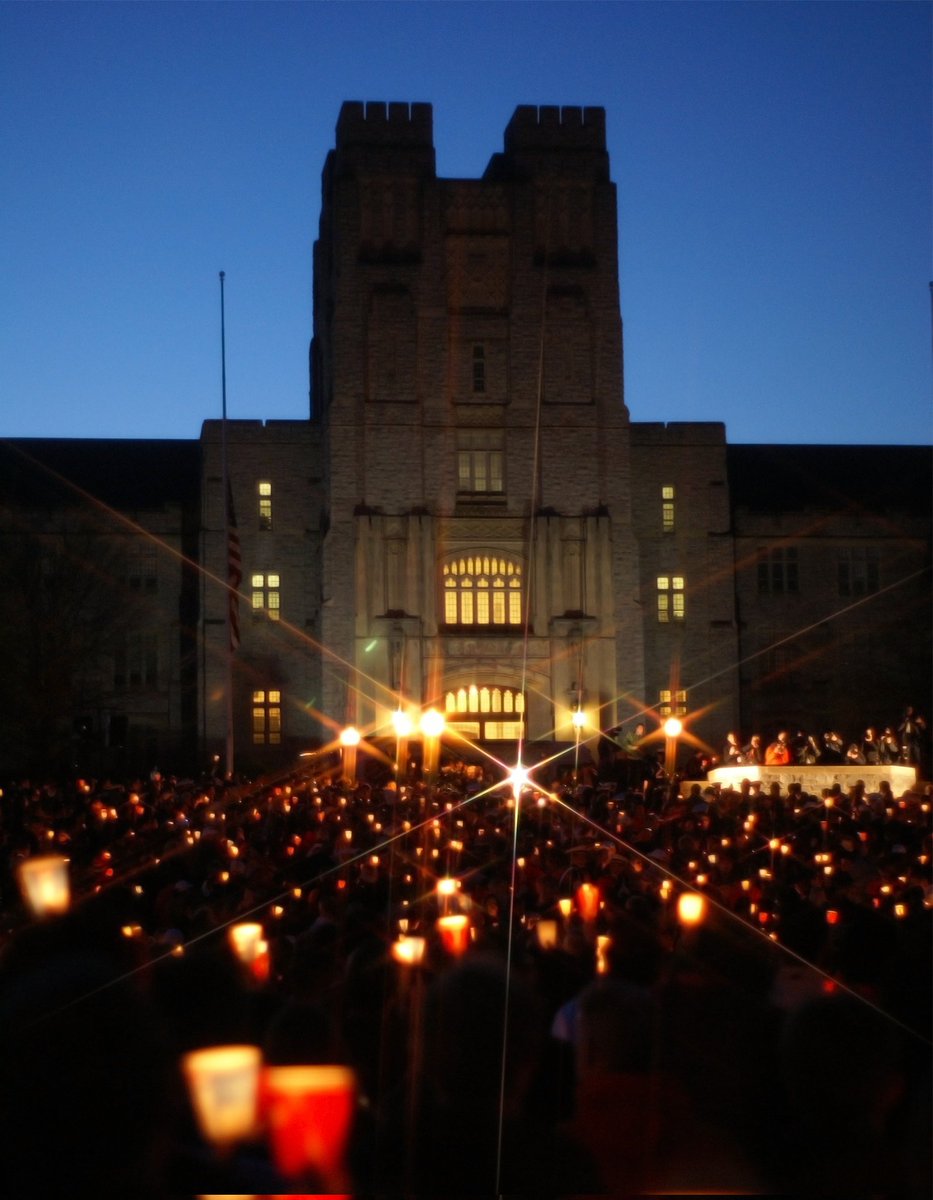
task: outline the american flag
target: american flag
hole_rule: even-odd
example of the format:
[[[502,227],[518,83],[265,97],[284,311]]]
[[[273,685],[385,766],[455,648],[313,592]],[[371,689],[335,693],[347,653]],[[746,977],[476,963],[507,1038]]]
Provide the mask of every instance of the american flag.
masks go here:
[[[229,647],[231,652],[236,651],[240,643],[239,618],[239,591],[242,581],[242,563],[240,543],[236,521],[232,492],[228,480],[227,487],[227,570]]]

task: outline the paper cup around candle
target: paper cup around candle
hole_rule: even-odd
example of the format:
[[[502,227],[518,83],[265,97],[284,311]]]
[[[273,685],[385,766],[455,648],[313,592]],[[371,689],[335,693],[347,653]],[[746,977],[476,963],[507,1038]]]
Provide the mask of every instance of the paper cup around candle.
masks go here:
[[[261,1052],[256,1045],[227,1045],[201,1049],[187,1053],[183,1059],[183,1067],[196,1117],[203,1136],[213,1145],[223,1148],[255,1134],[257,1123]]]
[[[401,938],[392,944],[392,956],[395,961],[406,966],[417,966],[423,961],[425,947],[425,939],[421,937],[407,936]]]
[[[459,957],[465,952],[469,943],[469,920],[464,914],[452,914],[452,915],[440,917],[437,922],[437,926],[444,948],[449,954]]]
[[[242,922],[229,927],[229,938],[234,951],[239,959],[249,970],[255,980],[260,983],[266,982],[270,974],[269,943],[265,938],[263,926],[256,922]]]
[[[277,1168],[286,1178],[296,1179],[313,1171],[328,1188],[343,1190],[345,1171],[344,1160],[346,1148],[352,1128],[356,1101],[355,1077],[351,1068],[340,1065],[267,1066],[262,1073],[262,1105],[270,1148]]]
[[[556,947],[558,942],[559,930],[558,921],[551,919],[543,919],[538,921],[535,927],[536,935],[539,946],[543,949],[552,949]]]
[[[679,921],[684,925],[695,925],[702,921],[705,914],[706,902],[705,898],[701,893],[685,892],[679,897],[677,909]]]
[[[68,870],[69,860],[56,854],[25,859],[18,868],[18,876],[22,893],[34,915],[39,917],[67,912],[70,902],[70,890]]]
[[[238,958],[246,965],[250,965],[261,951],[264,933],[262,924],[257,922],[240,922],[231,926],[229,930],[229,938],[232,946]]]
[[[597,886],[590,883],[582,883],[577,892],[577,904],[583,920],[590,923],[596,921],[599,912],[600,894]]]

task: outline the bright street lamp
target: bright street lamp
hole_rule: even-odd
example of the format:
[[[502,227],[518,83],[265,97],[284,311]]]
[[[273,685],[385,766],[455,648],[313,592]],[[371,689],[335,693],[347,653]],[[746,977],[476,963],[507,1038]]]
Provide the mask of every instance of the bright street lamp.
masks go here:
[[[342,730],[339,736],[339,740],[342,750],[343,774],[345,779],[352,784],[356,782],[357,748],[361,740],[361,736],[358,730],[351,725]]]

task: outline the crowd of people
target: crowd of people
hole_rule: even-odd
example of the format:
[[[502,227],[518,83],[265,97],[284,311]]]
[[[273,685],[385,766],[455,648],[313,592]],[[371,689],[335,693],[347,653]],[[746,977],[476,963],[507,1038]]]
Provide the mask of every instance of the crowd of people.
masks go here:
[[[0,957],[0,1151],[9,1188],[179,1200],[205,1194],[502,1195],[561,1196],[691,1191],[920,1198],[930,1194],[931,793],[923,778],[899,795],[886,783],[819,789],[744,781],[734,789],[654,776],[634,782],[611,756],[591,771],[551,769],[548,780],[521,788],[477,763],[446,761],[435,778],[363,783],[298,771],[274,780],[149,779],[6,785],[0,800],[2,951]],[[339,1062],[351,1066],[358,1087],[354,1130],[341,1179],[285,1178],[261,1135],[219,1153],[199,1128],[180,1070],[185,1053],[205,1045],[258,1044],[265,1063]],[[44,921],[31,917],[18,891],[18,864],[51,852],[69,859],[73,902],[68,912]],[[236,959],[227,931],[241,920],[260,921],[269,948],[261,976]],[[456,950],[443,940],[436,921],[451,911],[465,916],[470,938]],[[679,895],[703,896],[706,916],[689,926],[677,915]],[[392,947],[415,935],[426,942],[421,963],[403,962]]]

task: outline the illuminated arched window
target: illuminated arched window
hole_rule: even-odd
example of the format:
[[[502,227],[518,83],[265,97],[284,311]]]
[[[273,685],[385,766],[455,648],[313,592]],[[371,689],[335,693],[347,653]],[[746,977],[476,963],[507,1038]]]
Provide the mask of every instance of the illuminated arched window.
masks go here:
[[[498,685],[471,685],[448,691],[445,696],[445,714],[448,728],[477,741],[518,741],[523,735],[524,714],[525,708],[523,695],[520,690]]]
[[[522,584],[522,567],[519,562],[502,556],[483,554],[469,554],[449,561],[443,565],[444,620],[447,625],[467,625],[492,628],[521,626],[523,619]]]

